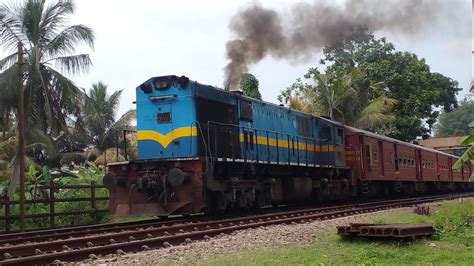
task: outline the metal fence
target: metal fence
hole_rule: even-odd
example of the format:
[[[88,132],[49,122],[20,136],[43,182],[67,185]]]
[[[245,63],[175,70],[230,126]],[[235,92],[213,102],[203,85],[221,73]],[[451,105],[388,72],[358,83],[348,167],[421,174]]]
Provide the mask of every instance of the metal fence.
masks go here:
[[[55,218],[59,216],[80,215],[90,214],[94,224],[97,223],[98,214],[108,212],[108,209],[97,209],[97,201],[108,201],[109,197],[96,197],[96,190],[106,188],[102,185],[98,185],[93,181],[88,185],[62,185],[60,186],[51,181],[48,186],[39,186],[38,189],[42,189],[49,190],[49,199],[43,199],[25,200],[25,204],[45,204],[49,205],[49,212],[45,213],[26,214],[24,218],[27,219],[49,217],[50,225],[50,229],[57,226]],[[14,205],[19,205],[19,200],[10,200],[8,196],[3,197],[5,198],[0,198],[0,206],[2,206],[4,211],[4,215],[0,217],[0,221],[4,221],[4,232],[11,232],[12,221],[20,219],[20,215],[12,215],[11,207]],[[61,202],[90,202],[90,210],[55,212],[55,204]],[[57,198],[55,194],[61,189],[90,189],[90,197],[72,198]]]

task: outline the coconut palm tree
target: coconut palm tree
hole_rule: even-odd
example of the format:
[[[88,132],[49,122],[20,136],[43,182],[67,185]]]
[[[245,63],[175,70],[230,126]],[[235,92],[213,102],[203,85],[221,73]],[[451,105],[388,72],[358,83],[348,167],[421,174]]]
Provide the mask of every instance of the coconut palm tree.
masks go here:
[[[112,147],[114,143],[115,131],[128,127],[135,118],[135,111],[131,110],[127,112],[116,121],[116,115],[122,90],[115,91],[110,95],[107,94],[107,85],[99,81],[98,83],[92,84],[92,88],[88,92],[84,102],[82,114],[86,130],[91,139],[90,142],[95,146],[101,150]]]
[[[358,128],[375,131],[390,122],[393,117],[390,113],[397,101],[386,96],[383,82],[371,85],[366,88],[361,87],[358,82],[362,75],[359,71],[355,70],[341,77],[332,78],[320,73],[315,69],[310,69],[305,78],[313,80],[312,84],[303,83],[299,78],[295,83],[280,94],[279,99],[281,102],[285,101],[290,108],[322,116],[326,116],[330,118]]]
[[[6,50],[13,52],[0,60],[0,72],[4,71],[0,77],[0,93],[4,95],[8,94],[17,97],[18,85],[18,76],[20,72],[24,74],[25,106],[25,115],[28,128],[39,128],[50,134],[66,132],[68,115],[78,115],[79,105],[84,93],[75,84],[61,73],[76,74],[88,71],[92,64],[88,54],[74,54],[78,45],[85,44],[92,48],[94,43],[94,33],[89,27],[82,25],[67,26],[67,20],[74,12],[74,6],[71,0],[60,1],[47,5],[44,0],[28,0],[15,3],[0,5],[0,41]],[[17,49],[20,42],[24,50],[24,66],[20,69],[16,63],[18,54]]]
[[[314,103],[320,115],[326,116],[332,119],[335,119],[343,122],[345,114],[346,104],[347,103],[356,98],[357,94],[353,81],[356,77],[357,73],[354,71],[347,75],[344,75],[343,78],[332,81],[325,74],[315,73],[312,76],[316,84],[313,88],[314,92]]]
[[[84,136],[83,141],[92,145],[93,147],[87,150],[84,154],[86,158],[91,159],[98,156],[107,150],[116,146],[117,139],[121,142],[124,141],[121,132],[122,129],[131,129],[131,122],[135,120],[136,115],[134,110],[129,110],[116,121],[116,114],[118,110],[119,102],[122,90],[115,91],[111,95],[107,94],[107,85],[102,82],[92,84],[91,88],[87,93],[81,107],[81,113],[77,120],[80,125],[75,128],[76,135],[80,136]],[[109,150],[110,153],[115,153]]]

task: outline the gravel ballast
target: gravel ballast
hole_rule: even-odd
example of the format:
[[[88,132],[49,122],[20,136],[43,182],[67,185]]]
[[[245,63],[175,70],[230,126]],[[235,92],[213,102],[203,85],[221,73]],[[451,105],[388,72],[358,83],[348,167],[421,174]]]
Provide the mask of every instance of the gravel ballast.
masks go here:
[[[187,264],[214,258],[222,257],[231,254],[244,251],[268,249],[291,244],[297,244],[306,245],[318,239],[318,231],[332,231],[336,234],[336,226],[353,222],[368,222],[371,217],[381,213],[395,211],[393,210],[386,210],[367,214],[362,214],[325,221],[317,221],[309,223],[285,225],[276,225],[240,231],[235,232],[229,235],[220,235],[206,240],[189,242],[185,244],[160,249],[144,251],[137,253],[110,255],[102,258],[84,261],[84,263],[101,264],[111,265],[136,264]]]

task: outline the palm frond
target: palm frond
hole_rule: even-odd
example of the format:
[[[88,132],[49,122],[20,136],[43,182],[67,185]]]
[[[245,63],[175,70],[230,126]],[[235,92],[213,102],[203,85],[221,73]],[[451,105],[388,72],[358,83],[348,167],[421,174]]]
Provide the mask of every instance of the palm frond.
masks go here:
[[[387,123],[395,117],[389,114],[397,102],[396,100],[389,98],[385,96],[380,96],[373,100],[360,112],[359,116],[354,125],[363,129],[373,129],[382,124]]]
[[[92,67],[92,62],[90,59],[89,55],[85,54],[79,54],[81,55],[77,55],[58,57],[51,59],[54,60],[57,68],[58,68],[62,71],[72,74],[74,74],[87,73],[90,67]]]
[[[4,4],[0,6],[0,39],[4,48],[12,50],[16,50],[18,42],[22,42],[24,46],[27,42],[28,43],[26,38],[23,34],[23,27],[22,23],[25,11],[19,3],[16,4],[12,3],[10,5]]]
[[[28,39],[33,46],[37,46],[41,38],[42,33],[41,31],[40,24],[44,7],[45,1],[34,1],[30,0],[25,3],[24,10],[25,14],[23,17],[22,23],[23,27],[23,31],[26,35]]]
[[[52,137],[40,129],[31,129],[27,131],[28,147],[36,147],[40,146],[41,148],[42,149],[46,151],[47,155],[51,157],[55,157],[58,156],[59,152]]]
[[[4,105],[8,105],[16,108],[17,104],[18,88],[18,65],[14,64],[3,72],[0,76],[0,103]]]
[[[95,38],[92,29],[84,25],[78,25],[74,25],[67,28],[61,32],[45,45],[44,49],[46,54],[51,58],[56,57],[59,55],[66,55],[75,52],[75,48],[78,44],[83,43],[94,49],[94,42]]]
[[[74,6],[72,1],[68,0],[63,0],[47,6],[42,14],[42,18],[39,24],[40,29],[42,29],[42,35],[46,40],[53,39],[54,34],[61,28],[63,27],[69,15],[73,14],[74,10]]]
[[[122,129],[129,128],[131,124],[135,119],[136,121],[136,111],[135,109],[131,109],[124,114],[113,124],[111,128],[116,129]]]
[[[18,53],[14,53],[7,56],[0,60],[0,72],[5,69],[10,67],[15,64],[18,60]]]

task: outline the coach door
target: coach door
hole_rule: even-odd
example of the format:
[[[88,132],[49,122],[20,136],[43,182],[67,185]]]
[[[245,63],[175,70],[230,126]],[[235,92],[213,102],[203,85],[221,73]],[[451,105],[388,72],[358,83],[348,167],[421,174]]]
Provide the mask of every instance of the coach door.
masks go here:
[[[417,181],[421,181],[423,178],[422,160],[423,160],[420,150],[415,150],[416,164],[416,177]]]

